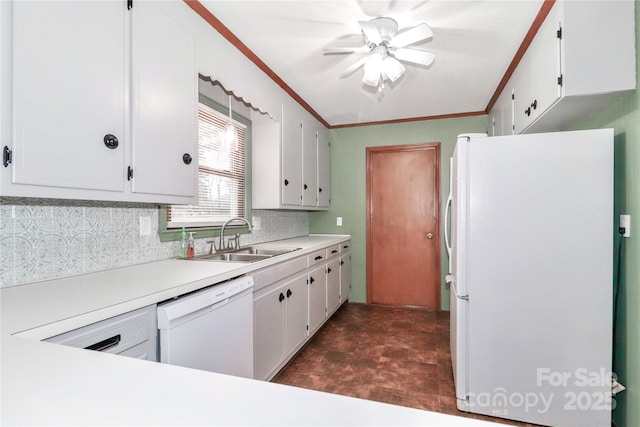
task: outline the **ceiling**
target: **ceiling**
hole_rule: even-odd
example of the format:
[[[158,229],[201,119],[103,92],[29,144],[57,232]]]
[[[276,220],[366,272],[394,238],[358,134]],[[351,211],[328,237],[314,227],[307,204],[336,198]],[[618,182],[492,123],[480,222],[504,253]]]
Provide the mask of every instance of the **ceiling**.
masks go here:
[[[330,126],[336,126],[483,112],[487,106],[542,6],[544,0],[494,0],[490,1],[430,0],[419,1],[399,0],[386,1],[352,0],[245,1],[200,0],[203,5],[300,97]],[[395,83],[386,82],[381,92],[362,83],[363,68],[346,77],[340,77],[341,72],[366,54],[324,54],[324,47],[350,47],[364,44],[358,22],[381,16],[390,17],[397,21],[401,30],[425,22],[432,28],[434,34],[431,40],[415,44],[410,47],[433,52],[436,56],[435,62],[428,67],[405,63],[406,71]]]

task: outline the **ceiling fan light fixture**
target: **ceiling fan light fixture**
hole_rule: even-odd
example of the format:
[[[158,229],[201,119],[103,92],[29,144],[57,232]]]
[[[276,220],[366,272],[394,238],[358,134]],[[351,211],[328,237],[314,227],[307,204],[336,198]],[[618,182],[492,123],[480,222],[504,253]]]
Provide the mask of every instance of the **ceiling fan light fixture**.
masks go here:
[[[403,75],[405,71],[405,67],[396,59],[388,55],[383,62],[383,67],[384,73],[390,81],[394,82]]]
[[[364,40],[364,46],[356,47],[347,47],[325,48],[325,53],[369,53],[368,57],[358,60],[341,73],[340,77],[347,77],[360,68],[364,68],[362,84],[383,89],[385,80],[395,82],[407,71],[402,61],[429,67],[434,61],[435,57],[433,53],[413,48],[412,45],[419,42],[431,40],[434,33],[428,25],[424,23],[399,31],[398,24],[393,18],[380,17],[367,21],[358,21]]]
[[[383,59],[382,55],[378,54],[372,54],[367,60],[364,65],[364,74],[362,82],[367,85],[372,86],[378,86],[383,68]]]

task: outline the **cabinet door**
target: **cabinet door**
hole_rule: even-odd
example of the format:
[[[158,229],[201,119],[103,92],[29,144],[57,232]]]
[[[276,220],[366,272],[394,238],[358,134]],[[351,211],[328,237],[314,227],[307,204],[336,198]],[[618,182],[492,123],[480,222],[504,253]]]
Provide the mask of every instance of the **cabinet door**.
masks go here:
[[[347,254],[340,257],[340,301],[341,303],[345,301],[349,298],[350,289],[351,285],[350,277],[350,256],[351,255]]]
[[[309,335],[313,334],[322,324],[326,317],[326,278],[325,265],[323,265],[314,269],[308,273],[309,303],[308,301],[309,319]]]
[[[285,295],[286,290],[282,287],[277,287],[276,289],[254,300],[254,375],[255,379],[266,380],[284,359],[285,339],[284,329],[285,327]]]
[[[330,205],[330,196],[331,192],[330,183],[330,150],[329,133],[327,129],[322,126],[318,131],[317,147],[318,181],[318,206],[328,208]]]
[[[285,295],[286,297],[286,327],[285,350],[285,357],[287,357],[297,350],[301,344],[305,341],[308,333],[307,328],[308,321],[307,316],[308,293],[307,282],[307,276],[305,274],[287,283]]]
[[[301,119],[296,108],[291,107],[287,109],[283,107],[282,138],[281,152],[282,172],[281,189],[282,205],[301,205],[302,201],[302,125]]]
[[[512,113],[513,109],[512,96],[512,91],[509,83],[502,92],[491,111],[489,118],[489,128],[491,131],[493,136],[509,135],[513,133],[513,118]]]
[[[558,84],[558,78],[560,74],[560,40],[557,33],[560,23],[562,9],[560,5],[556,3],[543,23],[517,68],[513,76],[515,94],[514,107],[514,113],[515,133],[519,134],[524,131],[560,98],[562,88]]]
[[[561,40],[558,35],[562,10],[559,4],[555,4],[536,35],[527,52],[529,59],[529,76],[531,83],[531,97],[527,108],[531,107],[531,114],[527,122],[532,123],[536,120],[560,98],[562,88],[558,80],[561,74],[560,60],[561,56]]]
[[[133,178],[132,191],[138,193],[190,197],[196,200],[197,148],[197,74],[195,64],[195,43],[193,34],[178,23],[154,2],[136,2],[132,12],[132,119]],[[185,154],[191,157],[191,162],[182,159]]]
[[[55,1],[41,2],[17,1],[12,3],[13,9],[13,105],[13,183],[69,188],[103,190],[120,192],[124,190],[125,111],[125,20],[127,12],[125,2],[100,1],[82,2]],[[104,141],[106,135],[112,135],[118,139],[118,146],[107,147]]]
[[[335,259],[327,264],[327,298],[327,310],[329,316],[340,306],[340,259]]]
[[[531,102],[533,98],[529,70],[529,56],[525,54],[518,67],[515,71],[511,79],[514,97],[513,102],[513,111],[514,133],[519,135],[531,122]]]
[[[315,207],[317,204],[318,170],[317,157],[317,127],[313,125],[312,120],[304,120],[302,126],[302,162],[303,180],[302,203],[305,206],[311,206]]]

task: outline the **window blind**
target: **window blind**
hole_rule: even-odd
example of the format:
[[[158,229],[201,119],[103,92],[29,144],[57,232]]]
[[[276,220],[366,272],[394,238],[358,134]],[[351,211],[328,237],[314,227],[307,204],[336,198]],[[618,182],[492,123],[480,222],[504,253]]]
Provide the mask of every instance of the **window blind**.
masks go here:
[[[245,213],[245,146],[247,127],[236,120],[232,121],[236,129],[237,135],[237,146],[233,146],[225,140],[224,133],[230,117],[200,102],[198,114],[198,152],[199,156],[198,173],[198,191],[199,201],[198,205],[172,205],[167,207],[167,228],[220,226],[228,219],[235,217],[243,217]]]

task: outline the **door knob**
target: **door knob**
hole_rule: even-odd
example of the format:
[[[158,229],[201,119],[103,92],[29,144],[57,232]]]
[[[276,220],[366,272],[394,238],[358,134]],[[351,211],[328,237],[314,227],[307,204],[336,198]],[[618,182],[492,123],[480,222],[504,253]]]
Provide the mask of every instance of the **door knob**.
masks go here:
[[[434,236],[433,233],[428,233],[427,236],[428,239],[433,239]]]

